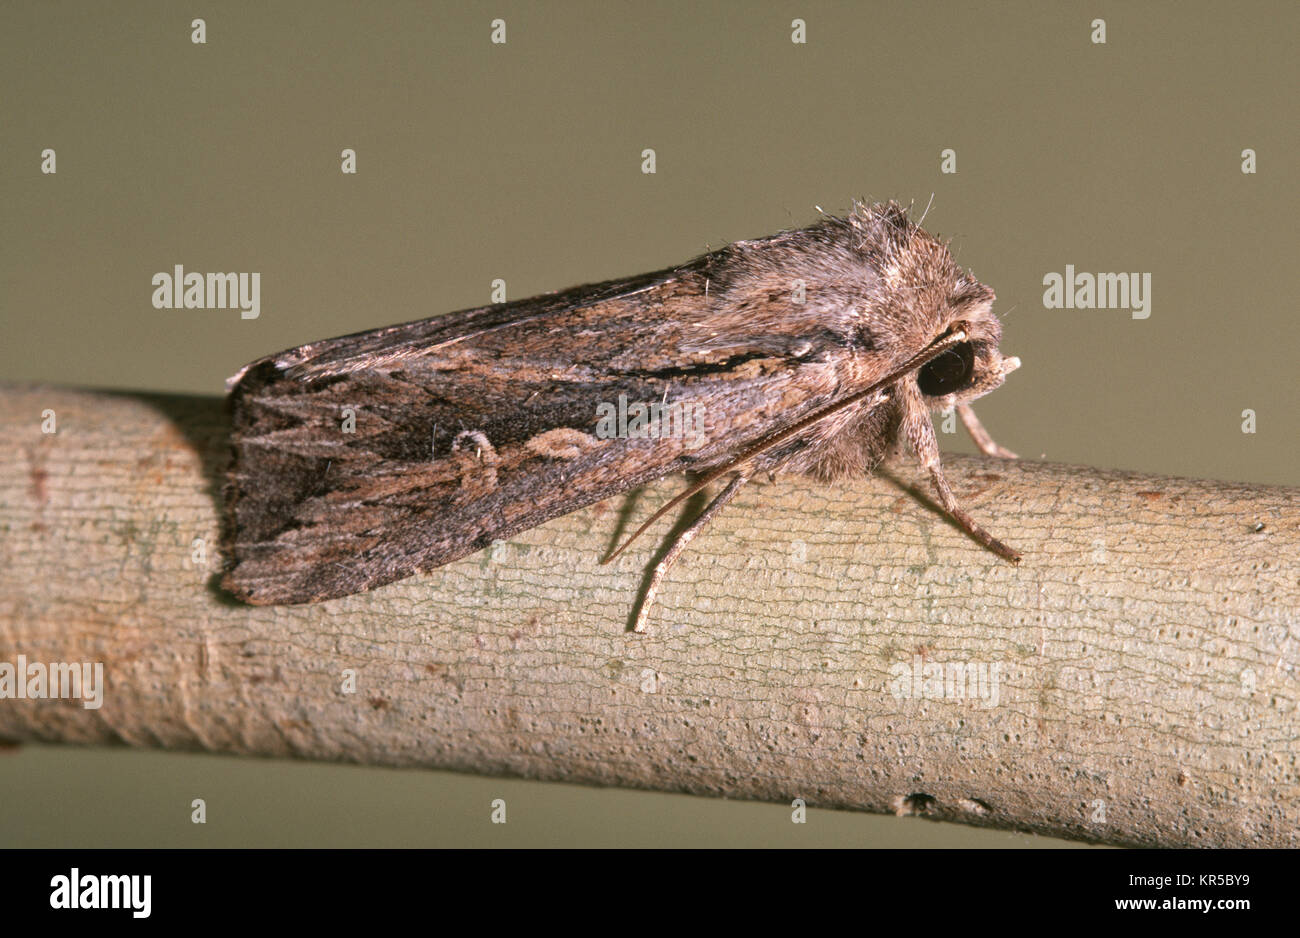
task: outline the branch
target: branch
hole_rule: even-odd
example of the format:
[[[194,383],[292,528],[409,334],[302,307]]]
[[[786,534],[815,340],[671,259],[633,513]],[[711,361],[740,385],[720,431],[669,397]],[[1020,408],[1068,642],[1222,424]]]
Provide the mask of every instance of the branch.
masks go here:
[[[98,710],[75,700],[0,699],[0,737],[155,747],[457,770],[899,813],[1120,844],[1300,846],[1296,667],[1300,649],[1300,490],[1174,479],[1047,464],[949,456],[946,464],[958,498],[987,528],[1025,553],[1018,569],[978,548],[934,510],[917,471],[826,487],[801,479],[751,485],[698,539],[667,580],[643,636],[625,631],[654,548],[640,547],[606,568],[596,563],[606,550],[683,483],[678,479],[568,515],[456,563],[370,593],[312,606],[252,608],[219,591],[219,487],[228,449],[223,403],[214,399],[0,387],[0,662],[103,662],[107,687]],[[54,410],[57,433],[42,434],[42,411]]]

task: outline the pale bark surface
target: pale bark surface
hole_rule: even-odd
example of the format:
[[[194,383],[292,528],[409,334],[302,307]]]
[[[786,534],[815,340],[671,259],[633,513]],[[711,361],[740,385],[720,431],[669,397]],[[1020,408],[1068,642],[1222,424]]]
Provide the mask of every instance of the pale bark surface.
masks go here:
[[[481,553],[372,593],[310,606],[253,608],[230,601],[213,584],[220,565],[219,480],[228,449],[219,400],[0,387],[0,662],[103,661],[108,688],[98,711],[67,700],[0,700],[0,737],[280,756],[456,770],[894,812],[1123,844],[1300,846],[1300,769],[1297,712],[1300,647],[1300,490],[1167,478],[1048,464],[950,456],[945,464],[957,495],[978,521],[1026,555],[1019,569],[992,557],[890,477],[823,487],[802,479],[752,483],[694,544],[670,576],[643,636],[625,631],[663,528],[608,568],[597,562],[611,544],[683,484],[678,478],[561,518]],[[998,698],[899,696],[892,665],[996,665]],[[43,410],[54,410],[58,433],[41,433]],[[920,487],[919,473],[901,466],[895,478]],[[195,538],[205,542],[206,564],[194,563]],[[356,671],[356,693],[343,692],[346,670]]]

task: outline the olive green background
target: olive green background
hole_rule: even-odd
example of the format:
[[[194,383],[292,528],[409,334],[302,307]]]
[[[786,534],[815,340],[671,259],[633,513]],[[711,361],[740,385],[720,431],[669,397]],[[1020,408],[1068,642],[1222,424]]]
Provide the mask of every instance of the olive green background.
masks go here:
[[[487,303],[492,279],[505,278],[510,298],[668,266],[730,241],[806,224],[860,196],[914,201],[928,229],[951,239],[959,261],[997,291],[1006,352],[1025,365],[978,408],[993,435],[1023,456],[1193,476],[1297,485],[1296,240],[1300,5],[1253,3],[523,3],[6,3],[0,7],[0,380],[215,394],[244,361],[307,341]],[[788,807],[419,772],[154,753],[29,747],[0,755],[0,846],[279,845],[1050,845],[1056,841],[904,819],[812,811],[808,825],[791,825]],[[194,271],[260,271],[261,318],[245,322],[236,310],[154,310],[150,277],[179,263]],[[1140,322],[1121,310],[1044,310],[1042,277],[1069,264],[1081,271],[1151,272],[1151,318]],[[509,824],[488,824],[490,800],[507,798]],[[189,802],[207,799],[208,824],[191,825]],[[358,174],[340,173],[342,149],[357,150]],[[190,43],[193,17],[207,20],[207,44]],[[1258,152],[1258,174],[1241,173],[1242,149]],[[792,18],[807,21],[807,44],[790,42]],[[507,20],[506,44],[488,41],[495,17]],[[958,173],[939,172],[943,149],[956,150]],[[57,151],[57,174],[40,173],[43,149]],[[657,174],[641,173],[642,149],[657,151]],[[1107,20],[1107,44],[1089,41],[1096,17]],[[1257,411],[1258,433],[1241,432],[1244,409]],[[943,435],[945,449],[970,451],[968,439]]]

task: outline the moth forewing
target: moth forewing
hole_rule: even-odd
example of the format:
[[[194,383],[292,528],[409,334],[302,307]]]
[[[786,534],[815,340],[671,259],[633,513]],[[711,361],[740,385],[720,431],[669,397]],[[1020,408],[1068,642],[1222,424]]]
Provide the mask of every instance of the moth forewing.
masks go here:
[[[903,434],[930,471],[946,510],[982,544],[1009,555],[958,508],[940,471],[927,409],[941,399],[962,406],[1001,383],[1000,329],[991,311],[992,292],[956,267],[945,246],[908,221],[901,206],[856,204],[849,216],[730,246],[675,268],[317,342],[254,362],[232,380],[233,460],[226,491],[232,562],[223,584],[252,604],[313,602],[367,590],[441,565],[540,523],[670,473],[695,472],[706,483],[734,471],[738,476],[662,560],[635,621],[643,627],[650,599],[674,557],[753,472],[785,469],[825,479],[870,471]]]

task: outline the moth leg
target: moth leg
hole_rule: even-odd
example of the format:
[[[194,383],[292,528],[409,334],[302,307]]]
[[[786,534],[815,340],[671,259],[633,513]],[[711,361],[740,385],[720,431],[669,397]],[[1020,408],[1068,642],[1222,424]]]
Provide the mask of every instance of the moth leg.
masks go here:
[[[960,507],[942,471],[938,446],[929,414],[914,385],[903,382],[904,424],[907,437],[923,466],[929,473],[943,508],[964,531],[983,546],[1012,563],[1019,563],[1021,558],[1019,554],[984,530]]]
[[[964,531],[984,546],[1010,562],[1018,564],[1022,558],[1020,554],[997,539],[983,529],[958,505],[937,461],[936,453],[936,464],[926,466],[945,510],[958,524]]]
[[[970,404],[957,404],[957,411],[967,431],[978,448],[986,455],[1010,459],[1017,459],[1018,455],[995,442],[976,415]]]
[[[652,603],[669,569],[691,541],[707,524],[738,492],[749,479],[752,472],[739,472],[722,491],[674,540],[669,549],[658,562],[642,598],[635,617],[633,632],[644,632]]]

